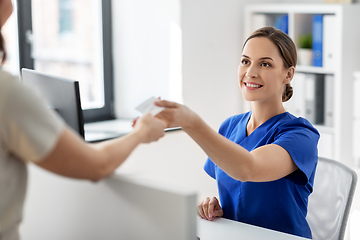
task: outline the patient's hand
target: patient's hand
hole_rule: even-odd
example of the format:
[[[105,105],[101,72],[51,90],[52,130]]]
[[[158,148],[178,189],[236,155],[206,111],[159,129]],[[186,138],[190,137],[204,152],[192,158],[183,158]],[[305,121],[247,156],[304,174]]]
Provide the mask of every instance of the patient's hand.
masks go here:
[[[152,117],[150,113],[146,114],[142,117],[133,121],[134,132],[138,132],[142,143],[147,143],[158,140],[160,138],[164,136],[164,130],[166,127],[166,122],[160,119]]]
[[[206,219],[211,221],[213,217],[222,217],[223,215],[223,211],[221,207],[217,198],[215,197],[214,196],[211,200],[208,196],[205,200],[198,204],[198,213],[201,218]]]

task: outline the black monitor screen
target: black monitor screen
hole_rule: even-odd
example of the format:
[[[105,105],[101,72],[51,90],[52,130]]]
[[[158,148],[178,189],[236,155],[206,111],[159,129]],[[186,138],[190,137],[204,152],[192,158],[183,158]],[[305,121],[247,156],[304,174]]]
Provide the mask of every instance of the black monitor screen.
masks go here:
[[[84,138],[84,127],[83,114],[81,106],[79,87],[79,82],[45,74],[37,72],[33,70],[27,69],[22,69],[22,79],[24,83],[29,87],[35,90],[46,101],[49,107],[54,109],[64,120],[69,126],[77,132]]]

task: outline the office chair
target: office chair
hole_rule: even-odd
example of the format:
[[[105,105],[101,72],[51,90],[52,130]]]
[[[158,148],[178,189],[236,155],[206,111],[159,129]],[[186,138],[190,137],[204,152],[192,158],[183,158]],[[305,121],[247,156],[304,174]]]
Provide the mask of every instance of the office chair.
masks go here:
[[[310,226],[314,240],[340,240],[344,239],[345,231],[349,215],[357,181],[357,175],[353,170],[341,163],[333,160],[323,158],[319,158],[315,176],[313,193],[309,196],[307,220]]]

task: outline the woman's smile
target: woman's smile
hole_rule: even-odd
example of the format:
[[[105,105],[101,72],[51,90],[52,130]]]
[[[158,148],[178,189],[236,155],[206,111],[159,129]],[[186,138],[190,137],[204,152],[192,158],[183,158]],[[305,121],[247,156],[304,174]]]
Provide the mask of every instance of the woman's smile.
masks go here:
[[[262,87],[263,85],[255,83],[249,82],[244,82],[245,87],[249,89],[258,89]]]

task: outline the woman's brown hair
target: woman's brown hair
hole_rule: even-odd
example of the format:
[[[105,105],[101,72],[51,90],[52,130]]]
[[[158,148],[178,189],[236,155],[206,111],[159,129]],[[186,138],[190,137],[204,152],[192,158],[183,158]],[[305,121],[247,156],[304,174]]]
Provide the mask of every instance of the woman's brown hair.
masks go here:
[[[267,26],[269,27],[263,27],[258,29],[251,34],[246,40],[243,46],[243,48],[250,39],[258,37],[265,37],[275,44],[277,46],[284,63],[284,67],[287,69],[292,66],[295,67],[297,63],[297,54],[296,47],[294,43],[290,37],[282,31],[277,29],[273,27]],[[291,98],[293,94],[293,90],[289,82],[285,87],[282,98],[282,101],[285,102]]]

